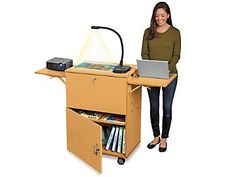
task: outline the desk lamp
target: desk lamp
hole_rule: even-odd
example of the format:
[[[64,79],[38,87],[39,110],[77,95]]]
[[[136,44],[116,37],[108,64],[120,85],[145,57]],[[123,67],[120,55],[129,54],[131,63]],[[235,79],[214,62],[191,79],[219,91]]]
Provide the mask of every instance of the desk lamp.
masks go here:
[[[119,33],[113,29],[108,27],[98,26],[91,26],[91,29],[106,29],[112,31],[117,34],[120,40],[122,53],[121,56],[120,62],[119,65],[115,66],[115,68],[113,70],[114,73],[124,73],[128,72],[131,68],[130,66],[124,66],[123,63],[123,57],[124,51],[123,42],[121,37]]]

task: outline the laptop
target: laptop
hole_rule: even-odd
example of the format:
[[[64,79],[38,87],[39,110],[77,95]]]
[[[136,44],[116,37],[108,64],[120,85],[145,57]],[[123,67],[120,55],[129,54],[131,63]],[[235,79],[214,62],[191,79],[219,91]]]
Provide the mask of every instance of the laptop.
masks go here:
[[[138,72],[139,76],[141,77],[158,78],[165,79],[169,79],[171,75],[169,71],[168,61],[152,60],[137,60]]]

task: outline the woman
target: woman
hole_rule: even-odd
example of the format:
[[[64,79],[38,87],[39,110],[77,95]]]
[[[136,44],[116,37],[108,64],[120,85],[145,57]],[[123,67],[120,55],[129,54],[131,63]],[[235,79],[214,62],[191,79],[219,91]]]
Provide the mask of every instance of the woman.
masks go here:
[[[153,10],[150,27],[145,30],[143,38],[142,49],[142,58],[150,60],[163,60],[168,61],[169,65],[170,72],[177,74],[177,70],[176,65],[179,60],[180,56],[181,42],[180,31],[172,25],[171,14],[170,9],[167,3],[163,2],[158,2]],[[172,104],[175,91],[177,83],[177,76],[166,88],[162,88],[163,94],[163,113],[162,130],[162,134],[160,134],[159,121],[159,98],[161,87],[151,87],[148,91],[149,98],[150,102],[150,112],[151,122],[154,138],[147,146],[150,149],[154,148],[158,144],[160,143],[159,148],[159,152],[165,152],[167,149],[167,138],[169,137],[169,133],[172,117]]]

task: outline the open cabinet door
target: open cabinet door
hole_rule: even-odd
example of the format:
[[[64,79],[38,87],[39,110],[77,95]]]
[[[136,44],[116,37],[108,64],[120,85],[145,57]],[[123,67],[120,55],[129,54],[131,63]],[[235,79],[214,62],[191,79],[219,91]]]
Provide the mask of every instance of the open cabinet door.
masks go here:
[[[102,128],[101,126],[86,118],[69,108],[66,108],[67,126],[67,146],[68,150],[80,158],[88,164],[99,172],[101,173],[102,171]]]

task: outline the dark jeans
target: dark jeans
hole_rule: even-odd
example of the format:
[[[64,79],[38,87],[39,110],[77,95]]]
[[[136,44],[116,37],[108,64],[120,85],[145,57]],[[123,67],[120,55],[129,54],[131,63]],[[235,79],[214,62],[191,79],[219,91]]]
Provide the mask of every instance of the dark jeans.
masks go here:
[[[177,78],[175,78],[166,88],[162,87],[163,93],[163,116],[162,129],[162,133],[161,137],[163,138],[167,138],[169,137],[169,133],[172,117],[172,104],[176,87],[177,83]],[[159,120],[159,103],[160,87],[151,87],[151,91],[150,89],[148,89],[148,93],[150,102],[150,111],[151,123],[154,137],[156,137],[160,135]]]

